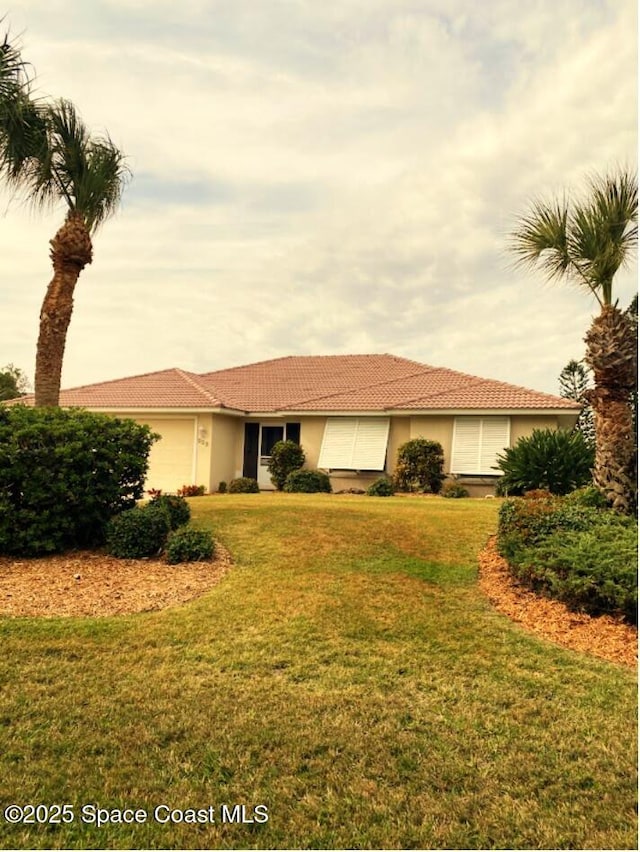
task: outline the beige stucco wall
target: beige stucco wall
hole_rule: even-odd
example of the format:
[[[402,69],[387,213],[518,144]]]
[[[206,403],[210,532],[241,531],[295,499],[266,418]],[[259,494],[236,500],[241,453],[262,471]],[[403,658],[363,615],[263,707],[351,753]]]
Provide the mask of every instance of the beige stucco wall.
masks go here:
[[[435,415],[431,416],[415,416],[410,418],[410,439],[422,438],[439,442],[443,449],[445,462],[444,463],[444,468],[446,472],[450,469],[453,432],[453,424],[454,418],[450,415]]]
[[[165,454],[164,469],[165,490],[175,490],[185,484],[203,484],[207,491],[216,491],[220,483],[242,475],[245,419],[220,414],[160,413],[139,414],[108,412],[114,416],[130,418],[156,428],[158,423],[170,421],[184,424],[185,434],[188,428],[194,437],[193,459],[186,482],[183,457],[181,470],[176,470],[174,487],[167,488],[167,462]],[[393,474],[396,465],[398,448],[408,440],[421,437],[437,441],[443,446],[446,473],[450,467],[454,417],[450,415],[419,415],[391,417],[386,466],[386,473]],[[300,423],[300,440],[306,456],[306,468],[317,468],[327,416],[305,416],[284,418],[251,418],[252,422],[279,424],[295,421]],[[512,446],[522,437],[530,434],[536,428],[571,428],[576,421],[576,416],[536,415],[511,415],[510,442]],[[380,474],[376,473],[361,474],[346,472],[332,475],[333,490],[344,488],[365,488]],[[150,468],[149,482],[154,478]]]
[[[217,491],[221,481],[228,483],[238,475],[237,470],[236,458],[239,447],[241,454],[244,429],[244,422],[239,418],[222,415],[214,415],[212,419],[211,440],[211,450],[208,477],[210,491]]]

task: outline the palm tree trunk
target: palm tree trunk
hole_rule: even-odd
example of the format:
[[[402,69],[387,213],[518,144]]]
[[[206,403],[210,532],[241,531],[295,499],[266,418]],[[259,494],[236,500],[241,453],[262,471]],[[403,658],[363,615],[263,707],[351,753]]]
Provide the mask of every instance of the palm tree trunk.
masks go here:
[[[587,352],[585,359],[594,372],[595,388],[587,393],[595,416],[596,448],[594,482],[603,493],[612,507],[623,514],[634,514],[637,506],[637,488],[636,479],[637,461],[631,395],[635,385],[637,366],[637,334],[627,315],[614,306],[605,305],[586,335]]]
[[[54,271],[53,277],[47,289],[41,310],[39,336],[37,345],[35,379],[35,406],[58,406],[61,376],[67,332],[73,309],[73,294],[81,270],[92,261],[92,245],[89,233],[82,216],[72,210],[68,215],[64,224],[50,242],[51,248],[50,255]]]

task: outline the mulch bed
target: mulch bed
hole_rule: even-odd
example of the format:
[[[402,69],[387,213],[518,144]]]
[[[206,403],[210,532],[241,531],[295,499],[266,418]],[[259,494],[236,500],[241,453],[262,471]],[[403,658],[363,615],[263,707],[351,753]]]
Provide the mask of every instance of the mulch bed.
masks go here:
[[[220,545],[216,543],[216,552],[212,561],[184,563],[173,565],[155,559],[123,560],[93,551],[79,551],[42,558],[13,558],[0,556],[0,616],[38,616],[42,617],[77,616],[101,617],[158,610],[186,602],[202,594],[217,584],[232,564],[231,555]]]
[[[638,656],[637,629],[623,621],[609,616],[592,617],[582,613],[573,612],[560,602],[541,597],[516,582],[509,571],[508,564],[497,552],[495,537],[491,537],[479,557],[479,584],[481,589],[498,610],[529,631],[564,647],[587,653],[600,658],[636,669]]]
[[[123,560],[92,551],[82,551],[34,559],[0,557],[0,616],[57,617],[83,616],[100,617],[159,610],[184,603],[201,595],[217,584],[233,563],[230,555],[219,543],[212,561],[172,565],[153,559]],[[583,652],[629,667],[637,667],[637,629],[620,620],[607,616],[594,618],[584,614],[572,612],[562,603],[538,596],[517,583],[510,574],[506,561],[498,554],[493,536],[479,555],[479,586],[497,609],[529,631],[564,647]]]

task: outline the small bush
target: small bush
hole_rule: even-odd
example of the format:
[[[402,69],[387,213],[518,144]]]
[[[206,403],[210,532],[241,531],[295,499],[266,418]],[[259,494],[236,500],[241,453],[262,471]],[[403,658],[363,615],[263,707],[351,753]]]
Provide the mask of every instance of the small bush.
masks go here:
[[[144,507],[135,507],[121,513],[110,520],[107,529],[107,549],[110,554],[119,558],[137,559],[158,554],[164,546],[170,529],[169,514],[167,509],[160,506],[149,504]]]
[[[220,481],[218,488],[218,493],[223,494],[227,492],[227,482],[225,481]]]
[[[288,475],[292,472],[299,469],[304,465],[305,459],[305,454],[301,446],[295,442],[290,440],[276,442],[271,451],[271,455],[267,468],[271,476],[271,480],[277,490],[283,490]]]
[[[316,470],[311,470],[302,469],[291,472],[288,476],[284,486],[284,491],[290,493],[332,493],[332,488],[329,477],[326,473]]]
[[[176,495],[164,495],[160,494],[157,496],[152,496],[149,506],[165,509],[169,517],[170,529],[174,530],[181,526],[185,525],[189,522],[191,514],[189,505],[184,498]]]
[[[448,483],[441,489],[441,496],[447,498],[460,498],[469,497],[469,493],[468,490],[458,483]]]
[[[398,490],[408,492],[422,492],[439,493],[444,477],[444,456],[442,446],[437,442],[422,438],[418,438],[405,443],[398,449],[398,459],[395,474],[395,479]]]
[[[202,496],[206,493],[206,489],[204,485],[194,485],[184,485],[177,490],[177,495],[183,497],[193,497]]]
[[[375,480],[369,487],[365,493],[369,496],[377,496],[382,497],[393,496],[395,492],[393,481],[388,477],[384,476]]]
[[[555,430],[534,430],[530,436],[519,439],[515,446],[507,449],[497,460],[497,467],[503,474],[497,485],[498,493],[505,496],[512,495],[516,496],[533,489],[545,489],[556,495],[563,495],[590,483],[592,478],[591,472],[595,459],[593,446],[585,440],[581,432],[561,429]]]
[[[240,477],[230,481],[228,489],[229,493],[259,493],[260,489],[257,480],[249,477]]]
[[[211,532],[189,528],[182,528],[170,534],[166,548],[166,558],[168,563],[173,564],[182,562],[205,561],[210,559],[213,555],[215,547]]]

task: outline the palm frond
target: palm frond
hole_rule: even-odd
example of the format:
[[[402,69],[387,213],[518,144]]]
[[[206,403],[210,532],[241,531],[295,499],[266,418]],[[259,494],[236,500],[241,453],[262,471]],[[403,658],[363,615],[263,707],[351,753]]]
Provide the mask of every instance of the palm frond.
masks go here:
[[[116,210],[129,175],[124,156],[109,138],[92,137],[71,102],[61,99],[45,107],[41,113],[46,129],[46,141],[20,178],[33,206],[40,208],[48,207],[62,200],[68,207],[82,215],[89,231],[94,230]]]
[[[549,203],[538,201],[533,204],[531,212],[523,217],[511,235],[509,248],[517,256],[516,265],[539,268],[551,279],[563,278],[588,288],[601,305],[611,304],[614,277],[619,268],[626,263],[637,244],[637,176],[630,172],[623,171],[601,178],[591,178],[590,193],[584,202],[571,204],[565,199]]]
[[[542,267],[551,278],[565,276],[571,263],[567,242],[567,229],[568,207],[566,201],[547,203],[539,200],[533,203],[531,212],[522,218],[517,228],[511,233],[509,247],[516,256],[516,265],[528,267]]]
[[[40,156],[46,135],[40,102],[31,98],[32,77],[29,73],[29,66],[21,57],[19,46],[5,35],[0,47],[0,174],[11,188],[19,187],[24,177],[28,175],[32,159]]]

